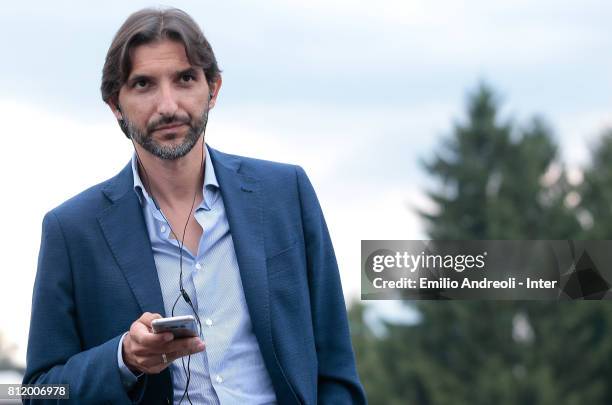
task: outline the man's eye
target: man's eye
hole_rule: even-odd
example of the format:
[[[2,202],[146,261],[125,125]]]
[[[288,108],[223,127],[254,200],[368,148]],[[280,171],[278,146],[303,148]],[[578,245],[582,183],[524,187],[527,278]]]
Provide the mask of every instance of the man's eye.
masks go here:
[[[188,82],[194,80],[196,80],[195,79],[194,75],[190,74],[184,74],[181,76],[181,80],[184,82]]]
[[[133,86],[136,88],[143,88],[147,86],[148,82],[145,80],[139,80],[135,82],[134,82]]]

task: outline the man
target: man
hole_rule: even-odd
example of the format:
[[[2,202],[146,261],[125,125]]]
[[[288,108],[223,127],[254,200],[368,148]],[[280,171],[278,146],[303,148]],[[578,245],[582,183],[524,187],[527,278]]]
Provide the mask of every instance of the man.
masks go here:
[[[214,107],[223,81],[212,49],[195,22],[180,9],[144,10],[132,14],[118,31],[107,54],[102,81],[102,95],[136,150],[131,161],[117,176],[70,199],[45,216],[33,302],[26,370],[24,384],[70,384],[70,399],[76,403],[138,403],[305,404],[353,404],[366,403],[356,372],[339,277],[331,242],[315,193],[302,168],[224,154],[206,146],[204,136],[209,110]],[[195,315],[201,322],[200,337],[174,339],[171,333],[154,334],[151,329],[151,320],[174,315]]]

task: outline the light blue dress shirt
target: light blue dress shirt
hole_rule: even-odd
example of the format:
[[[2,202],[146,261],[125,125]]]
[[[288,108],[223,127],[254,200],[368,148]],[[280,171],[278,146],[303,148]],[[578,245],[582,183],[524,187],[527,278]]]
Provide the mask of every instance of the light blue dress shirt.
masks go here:
[[[198,252],[190,252],[187,247],[183,247],[183,286],[189,295],[202,323],[202,336],[206,347],[204,351],[191,356],[189,393],[191,401],[196,404],[276,404],[276,397],[253,330],[245,298],[233,243],[219,186],[207,148],[206,153],[202,203],[196,208],[194,216],[204,231],[198,245]],[[137,169],[137,156],[132,156],[132,168],[134,179],[134,189],[141,203],[161,287],[166,316],[172,316],[172,307],[179,295],[179,246],[177,241],[173,238],[168,225],[144,187]],[[169,365],[172,376],[175,404],[182,398],[186,382],[186,376],[180,358]],[[128,388],[137,381],[137,377],[124,364],[122,356],[122,337],[118,350],[118,363],[124,385]],[[173,316],[194,314],[191,309],[181,297],[176,305]]]

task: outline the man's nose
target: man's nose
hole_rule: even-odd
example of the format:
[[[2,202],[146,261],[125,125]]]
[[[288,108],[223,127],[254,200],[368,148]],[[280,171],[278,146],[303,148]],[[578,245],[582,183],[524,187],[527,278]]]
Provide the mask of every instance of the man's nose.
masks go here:
[[[176,98],[176,94],[172,88],[171,84],[162,84],[159,89],[157,107],[157,113],[163,116],[174,116],[178,108],[178,106]]]

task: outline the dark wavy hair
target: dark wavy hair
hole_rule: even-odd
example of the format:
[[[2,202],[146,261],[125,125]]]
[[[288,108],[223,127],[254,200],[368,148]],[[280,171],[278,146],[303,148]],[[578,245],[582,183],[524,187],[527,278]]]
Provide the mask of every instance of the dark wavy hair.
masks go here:
[[[131,70],[130,50],[137,46],[165,39],[183,42],[188,60],[193,66],[202,67],[209,85],[217,81],[221,72],[218,66],[213,50],[197,24],[188,14],[177,8],[160,9],[146,8],[131,14],[119,29],[114,38],[107,53],[102,74],[101,92],[104,102],[115,101],[122,85],[126,82]]]

